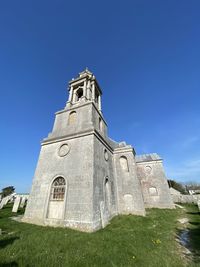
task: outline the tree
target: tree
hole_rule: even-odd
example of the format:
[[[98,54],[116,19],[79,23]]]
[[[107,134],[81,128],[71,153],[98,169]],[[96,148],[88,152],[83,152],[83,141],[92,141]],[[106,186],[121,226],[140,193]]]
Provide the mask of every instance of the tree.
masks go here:
[[[175,181],[176,180],[168,180],[169,187],[171,187],[177,190],[183,194],[187,194],[188,193],[184,185]]]
[[[15,189],[14,186],[10,186],[6,187],[2,189],[2,194],[1,192],[3,198],[4,197],[5,197],[13,193],[14,193]]]

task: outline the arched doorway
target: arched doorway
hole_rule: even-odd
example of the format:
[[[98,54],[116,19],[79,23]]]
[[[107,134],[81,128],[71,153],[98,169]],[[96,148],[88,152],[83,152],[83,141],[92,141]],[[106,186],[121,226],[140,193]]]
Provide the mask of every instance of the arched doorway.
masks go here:
[[[48,208],[48,212],[47,217],[53,219],[63,219],[64,209],[65,198],[66,192],[66,182],[64,178],[59,176],[60,177],[55,178],[51,185],[49,201]]]

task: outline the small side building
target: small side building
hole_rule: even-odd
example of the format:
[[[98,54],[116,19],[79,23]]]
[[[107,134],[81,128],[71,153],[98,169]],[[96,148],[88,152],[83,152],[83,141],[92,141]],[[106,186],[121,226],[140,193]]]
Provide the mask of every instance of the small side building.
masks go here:
[[[173,207],[172,200],[169,189],[167,180],[163,166],[163,160],[158,154],[154,153],[152,154],[136,155],[137,173],[141,183],[142,190],[145,208],[166,208]]]

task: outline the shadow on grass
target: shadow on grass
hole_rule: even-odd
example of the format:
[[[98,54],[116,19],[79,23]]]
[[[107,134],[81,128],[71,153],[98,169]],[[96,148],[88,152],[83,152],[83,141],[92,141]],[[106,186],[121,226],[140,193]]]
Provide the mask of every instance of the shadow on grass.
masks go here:
[[[190,243],[192,247],[192,248],[198,256],[200,257],[200,240],[199,236],[200,238],[200,227],[194,229],[190,229],[189,231]],[[200,259],[199,257],[199,261],[200,261]]]
[[[177,229],[177,233],[179,237],[179,240],[180,244],[191,252],[192,260],[195,263],[200,263],[200,223],[198,222],[194,222],[190,221],[189,223],[194,227],[196,228],[189,228],[181,229]],[[191,255],[186,253],[186,258],[188,255],[190,259],[191,257],[189,256]],[[193,215],[196,214],[194,211]]]
[[[200,214],[199,210],[198,212],[187,212],[187,214],[194,215],[200,215]]]
[[[12,261],[14,262],[6,263],[1,263],[0,261],[0,266],[3,267],[18,267],[19,266],[16,262]]]
[[[192,222],[190,221],[188,222],[192,225],[199,226],[200,224],[200,222]]]
[[[13,237],[9,238],[0,240],[0,249],[4,248],[8,245],[14,244],[13,243],[14,241],[19,239],[19,237]]]

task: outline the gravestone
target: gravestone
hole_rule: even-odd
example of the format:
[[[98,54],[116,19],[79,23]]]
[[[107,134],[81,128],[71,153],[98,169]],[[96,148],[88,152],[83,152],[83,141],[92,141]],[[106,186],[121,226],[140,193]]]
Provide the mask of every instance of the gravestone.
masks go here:
[[[200,198],[197,202],[197,204],[200,211]]]
[[[7,197],[4,197],[1,202],[0,205],[0,209],[2,209],[7,203]]]
[[[20,208],[24,208],[24,207],[26,203],[27,197],[25,196],[23,196],[20,204]]]
[[[20,196],[17,196],[14,202],[14,203],[13,207],[12,212],[17,212],[20,204],[21,198]]]
[[[4,206],[7,205],[8,201],[9,203],[10,197],[11,196],[6,196],[5,199]]]
[[[2,199],[0,203],[0,209],[2,209],[13,197],[17,194],[15,193],[12,194],[7,196]]]

